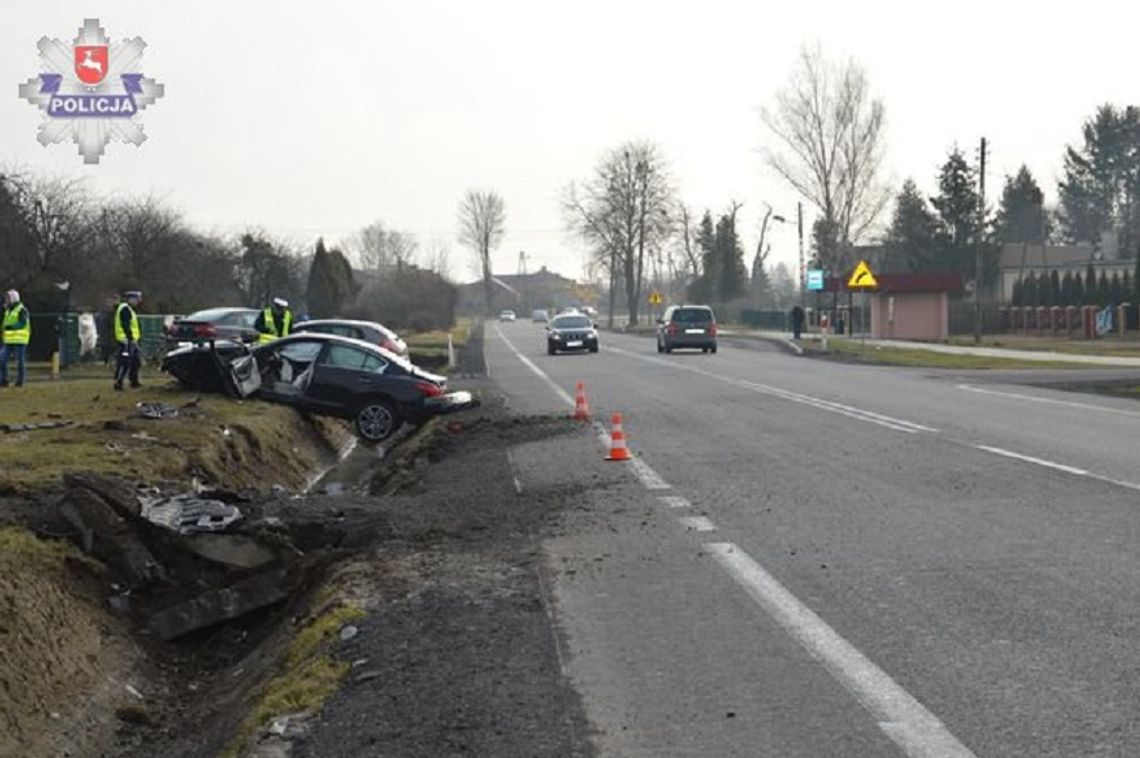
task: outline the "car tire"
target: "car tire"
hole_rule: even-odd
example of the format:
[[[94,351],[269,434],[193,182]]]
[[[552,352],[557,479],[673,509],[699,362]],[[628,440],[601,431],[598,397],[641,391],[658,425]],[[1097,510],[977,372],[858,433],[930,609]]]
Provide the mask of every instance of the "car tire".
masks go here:
[[[665,347],[664,345],[664,352],[668,354],[670,354],[673,352],[673,348],[666,345]]]
[[[592,353],[598,353],[599,351],[599,347],[596,343],[589,348],[589,352]]]
[[[396,409],[389,401],[377,399],[367,402],[357,409],[353,419],[354,428],[359,438],[367,444],[378,444],[389,438],[398,430],[402,423],[399,414]]]
[[[708,354],[710,350],[710,348],[704,347],[706,348],[702,348],[702,353]]]
[[[717,347],[718,346],[714,345],[709,349],[711,353],[716,354],[717,352]]]

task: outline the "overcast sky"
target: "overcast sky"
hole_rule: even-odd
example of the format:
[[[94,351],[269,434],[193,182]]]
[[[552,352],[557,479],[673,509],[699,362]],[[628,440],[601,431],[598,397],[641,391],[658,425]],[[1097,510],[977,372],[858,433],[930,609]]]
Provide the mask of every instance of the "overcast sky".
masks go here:
[[[564,234],[558,199],[567,182],[585,177],[605,149],[641,137],[661,145],[685,203],[718,211],[741,199],[746,242],[754,246],[765,201],[793,219],[796,198],[764,165],[758,149],[766,142],[758,111],[785,82],[800,44],[819,42],[828,54],[853,56],[864,64],[887,110],[888,171],[895,184],[912,175],[929,194],[938,165],[956,142],[974,156],[981,135],[991,142],[990,196],[997,196],[1003,175],[1027,162],[1052,201],[1065,143],[1077,141],[1081,124],[1099,102],[1140,103],[1140,82],[1133,64],[1140,11],[1107,3],[1066,4],[1065,12],[1030,2],[634,2],[582,0],[554,2],[291,0],[40,2],[6,2],[0,32],[0,77],[9,94],[0,98],[0,162],[54,175],[85,176],[100,193],[158,194],[200,228],[226,232],[258,227],[299,242],[338,241],[373,220],[451,244],[453,274],[469,279],[468,255],[455,241],[457,204],[467,187],[496,189],[506,199],[508,235],[494,258],[497,272],[514,273],[520,249],[538,264],[577,278],[582,272],[582,250]],[[112,41],[140,35],[148,44],[142,71],[166,85],[166,96],[143,114],[148,140],[141,148],[113,143],[99,166],[84,166],[71,143],[42,148],[35,137],[41,114],[17,96],[17,85],[41,72],[36,43],[44,35],[70,43],[85,16],[97,15]],[[794,264],[797,255],[794,225],[776,231],[772,259]]]

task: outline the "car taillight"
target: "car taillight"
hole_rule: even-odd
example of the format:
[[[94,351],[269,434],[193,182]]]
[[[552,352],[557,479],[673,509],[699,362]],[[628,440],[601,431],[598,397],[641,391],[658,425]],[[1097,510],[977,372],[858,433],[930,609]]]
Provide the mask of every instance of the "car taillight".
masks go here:
[[[714,323],[709,326],[708,330],[708,334],[715,337],[717,334],[717,325]]]
[[[666,333],[672,336],[677,334],[678,328],[675,323],[669,323],[666,328]]]
[[[201,324],[194,327],[194,332],[195,336],[212,338],[217,336],[217,330],[213,325],[205,324]]]
[[[443,390],[437,385],[433,383],[424,381],[418,381],[414,383],[414,387],[427,398],[433,397],[437,397],[443,394]]]

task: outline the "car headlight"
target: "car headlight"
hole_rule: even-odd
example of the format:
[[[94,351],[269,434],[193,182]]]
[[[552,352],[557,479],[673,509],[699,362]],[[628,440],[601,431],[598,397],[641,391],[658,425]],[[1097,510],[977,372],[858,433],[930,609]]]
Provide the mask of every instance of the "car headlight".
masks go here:
[[[562,334],[556,333],[552,334],[553,338],[553,339],[557,341],[561,341],[563,338]]]

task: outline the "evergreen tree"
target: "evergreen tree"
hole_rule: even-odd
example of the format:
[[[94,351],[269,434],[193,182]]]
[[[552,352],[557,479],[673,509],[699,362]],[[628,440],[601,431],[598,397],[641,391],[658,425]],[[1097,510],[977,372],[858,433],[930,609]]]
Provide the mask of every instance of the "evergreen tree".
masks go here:
[[[927,203],[912,179],[907,179],[896,197],[892,220],[885,239],[892,267],[914,272],[932,270],[934,266],[936,251],[935,239],[938,221],[928,208]]]
[[[1084,279],[1085,287],[1084,296],[1085,294],[1085,304],[1090,305],[1097,304],[1098,293],[1097,292],[1097,281],[1095,267],[1090,263],[1087,267]]]
[[[1120,276],[1118,272],[1114,272],[1109,284],[1109,304],[1121,304],[1125,299]]]
[[[702,268],[701,276],[689,287],[689,298],[696,302],[708,302],[714,300],[716,296],[716,284],[722,279],[716,255],[716,237],[713,219],[710,212],[706,210],[697,228],[695,237],[696,249],[701,258]]]
[[[1074,279],[1071,271],[1066,273],[1061,282],[1061,294],[1060,305],[1068,306],[1077,304],[1075,298]]]
[[[1015,281],[1012,288],[1011,299],[1012,305],[1019,307],[1023,305],[1023,287],[1021,279]]]
[[[1108,305],[1110,301],[1110,287],[1108,277],[1103,269],[1097,281],[1096,296],[1096,304],[1102,307]]]
[[[938,215],[939,227],[936,237],[937,249],[937,269],[961,272],[966,278],[975,278],[975,245],[980,231],[978,213],[981,201],[976,188],[976,174],[959,149],[955,147],[940,170],[938,181],[939,194],[930,200]],[[983,277],[992,272],[995,257],[993,248],[983,250]]]
[[[336,315],[334,293],[335,287],[331,270],[329,255],[325,247],[323,240],[319,238],[311,265],[306,292],[306,301],[310,315],[316,318],[330,318]]]
[[[1125,269],[1122,278],[1121,292],[1122,290],[1123,301],[1135,304],[1136,303],[1135,296],[1134,283],[1131,274]]]
[[[1068,145],[1064,158],[1064,177],[1058,184],[1060,203],[1060,220],[1068,241],[1099,243],[1102,233],[1111,230],[1120,231],[1121,250],[1133,250],[1140,239],[1140,211],[1137,207],[1140,196],[1140,110],[1131,106],[1121,110],[1107,103],[1100,107],[1092,118],[1085,122],[1082,129],[1083,145],[1078,149]]]
[[[716,226],[714,246],[720,277],[717,283],[716,294],[720,302],[725,302],[745,294],[748,279],[745,265],[743,248],[735,229],[735,214],[726,214],[721,217]]]
[[[1049,288],[1050,292],[1048,305],[1052,306],[1062,304],[1061,291],[1061,280],[1058,272],[1055,270],[1050,273],[1049,282]]]
[[[831,224],[823,217],[819,217],[812,223],[811,237],[813,266],[825,269],[829,274],[837,276],[843,274],[836,267],[842,267],[843,263],[840,259],[839,252],[839,229],[837,225]]]
[[[996,233],[998,241],[1004,243],[1030,242],[1040,244],[1047,236],[1046,223],[1047,219],[1043,206],[1044,197],[1042,191],[1026,165],[1022,165],[1014,177],[1007,176],[995,220]]]
[[[1081,306],[1086,304],[1087,297],[1086,292],[1081,274],[1078,273],[1073,275],[1073,292],[1071,305],[1077,306]]]
[[[1022,290],[1022,305],[1027,306],[1035,306],[1039,305],[1039,283],[1035,273],[1031,272],[1024,280]]]

